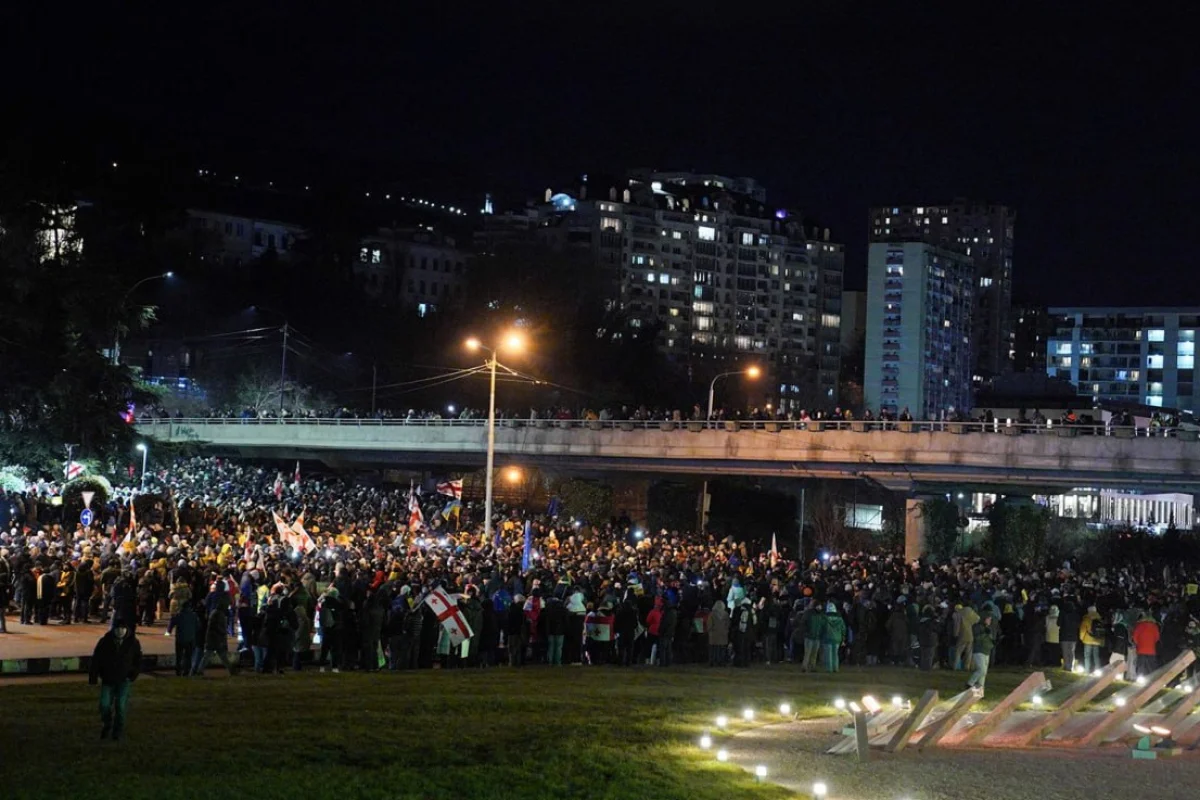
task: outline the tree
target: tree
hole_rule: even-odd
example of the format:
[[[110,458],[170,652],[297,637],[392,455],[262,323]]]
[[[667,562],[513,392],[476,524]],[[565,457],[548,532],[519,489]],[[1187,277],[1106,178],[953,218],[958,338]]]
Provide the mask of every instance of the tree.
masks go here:
[[[946,560],[954,553],[961,533],[959,507],[949,500],[938,497],[922,501],[920,511],[925,525],[926,547],[931,557],[936,560]]]
[[[1000,502],[994,505],[988,515],[990,531],[984,544],[989,556],[999,564],[1014,565],[1021,563],[1032,564],[1039,563],[1046,551],[1046,541],[1050,514],[1048,509],[1029,503]]]
[[[130,269],[143,269],[149,256],[139,233],[138,212],[114,205],[92,210],[77,205],[71,193],[61,189],[55,174],[17,173],[8,164],[0,166],[0,314],[5,326],[0,335],[0,364],[4,365],[0,387],[0,463],[24,464],[47,476],[60,473],[62,444],[77,444],[77,456],[105,460],[128,451],[132,444],[132,430],[120,418],[129,403],[139,399],[129,371],[111,363],[102,351],[111,348],[116,332],[137,329],[153,317],[145,308],[127,302]]]
[[[579,479],[571,479],[560,482],[555,493],[559,498],[564,512],[593,526],[600,525],[609,520],[612,514],[613,494],[612,488],[595,482]]]

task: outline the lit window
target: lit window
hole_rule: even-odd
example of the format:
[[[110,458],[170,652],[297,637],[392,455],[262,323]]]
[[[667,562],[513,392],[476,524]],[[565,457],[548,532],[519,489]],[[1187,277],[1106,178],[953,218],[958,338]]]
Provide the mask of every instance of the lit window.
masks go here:
[[[647,276],[647,281],[653,284],[656,280],[656,273],[648,273]]]
[[[1165,331],[1161,329],[1152,329],[1147,331],[1147,341],[1152,342],[1163,342],[1165,337]]]
[[[755,238],[753,233],[747,232],[743,232],[741,235],[741,244],[747,246],[753,246],[755,243]]]
[[[707,226],[698,226],[698,238],[702,241],[715,241],[715,228]]]
[[[1177,354],[1180,356],[1194,356],[1194,342],[1190,341],[1181,341],[1177,343]]]
[[[1162,355],[1149,355],[1147,358],[1147,368],[1152,369],[1162,369],[1164,360]]]
[[[948,224],[948,217],[944,215],[941,219],[941,224],[946,225],[944,224]]]
[[[840,327],[840,315],[830,314],[822,314],[821,321],[822,326],[827,327]]]
[[[618,218],[606,217],[602,217],[600,223],[600,229],[603,231],[607,230],[615,232],[621,232],[621,220]]]
[[[659,283],[665,285],[670,284],[670,277],[667,273],[663,273],[659,275]]]

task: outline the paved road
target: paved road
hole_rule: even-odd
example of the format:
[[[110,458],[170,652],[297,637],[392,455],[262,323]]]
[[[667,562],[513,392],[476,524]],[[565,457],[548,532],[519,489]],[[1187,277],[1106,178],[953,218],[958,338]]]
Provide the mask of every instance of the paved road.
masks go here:
[[[47,626],[33,625],[23,625],[9,616],[7,623],[9,634],[0,634],[0,660],[39,658],[71,658],[91,655],[97,641],[108,629],[108,624],[74,624],[65,626],[53,622]],[[150,627],[137,629],[144,655],[167,655],[175,653],[173,638],[165,636],[165,622]],[[230,639],[230,652],[236,652],[237,642]]]

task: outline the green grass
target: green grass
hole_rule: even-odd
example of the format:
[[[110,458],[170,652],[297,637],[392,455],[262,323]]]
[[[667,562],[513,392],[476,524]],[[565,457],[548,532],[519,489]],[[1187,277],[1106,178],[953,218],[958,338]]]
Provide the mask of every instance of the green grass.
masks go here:
[[[176,797],[327,798],[685,798],[689,800],[791,797],[783,788],[759,784],[737,767],[719,764],[695,743],[718,713],[727,713],[737,731],[743,706],[757,708],[757,724],[779,721],[777,705],[786,699],[801,718],[833,714],[832,698],[873,693],[885,703],[896,692],[912,699],[928,688],[937,688],[943,698],[960,691],[966,673],[847,668],[837,676],[807,675],[787,666],[747,670],[541,668],[365,674],[351,673],[192,679],[143,675],[133,687],[126,740],[116,744],[98,739],[97,689],[85,681],[0,687],[0,795],[7,797],[171,798]],[[989,677],[989,700],[999,699],[1026,675],[1022,672],[993,672]]]

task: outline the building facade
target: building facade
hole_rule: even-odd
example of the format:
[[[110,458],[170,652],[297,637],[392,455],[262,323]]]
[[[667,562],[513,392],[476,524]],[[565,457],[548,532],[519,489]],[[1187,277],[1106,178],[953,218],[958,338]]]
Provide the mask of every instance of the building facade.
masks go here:
[[[906,409],[917,419],[937,419],[954,412],[966,412],[971,408],[972,366],[971,336],[975,295],[975,274],[969,255],[919,242],[875,243],[869,245],[864,397],[867,408],[898,415]]]
[[[1195,413],[1198,406],[1194,370],[1196,333],[1200,326],[1200,308],[1091,307],[1077,308],[1060,307],[1047,310],[1053,327],[1044,353],[1047,374],[1068,380],[1075,385],[1079,394],[1097,401],[1120,401]]]
[[[1012,268],[1014,237],[1015,211],[1004,205],[971,202],[958,198],[948,205],[926,206],[895,206],[871,208],[869,222],[869,243],[924,242],[964,253],[972,258],[975,268],[977,285],[972,340],[976,383],[1011,370],[1015,355],[1011,316],[1012,294]]]
[[[1030,305],[1013,306],[1012,316],[1013,324],[1013,371],[1019,373],[1042,373],[1045,367],[1046,344],[1051,334],[1052,328],[1051,319],[1045,307]]]
[[[830,241],[829,231],[806,223],[792,211],[766,207],[764,190],[753,180],[687,173],[641,173],[596,188],[585,183],[570,193],[547,190],[537,212],[540,218],[538,233],[549,246],[580,253],[603,274],[610,306],[620,309],[627,329],[613,334],[637,336],[653,329],[657,348],[673,360],[684,363],[696,378],[752,364],[763,369],[765,394],[784,412],[837,403],[844,245]]]
[[[213,260],[224,266],[234,267],[249,263],[270,253],[284,261],[290,258],[297,242],[306,235],[305,229],[298,225],[281,221],[243,216],[212,210],[192,208],[187,210],[188,225],[200,255],[205,260]]]
[[[361,241],[358,259],[354,266],[355,274],[367,294],[381,302],[411,310],[422,316],[442,310],[459,307],[464,301],[467,271],[467,254],[458,249],[455,239],[428,226],[421,225],[413,228],[385,228]]]

